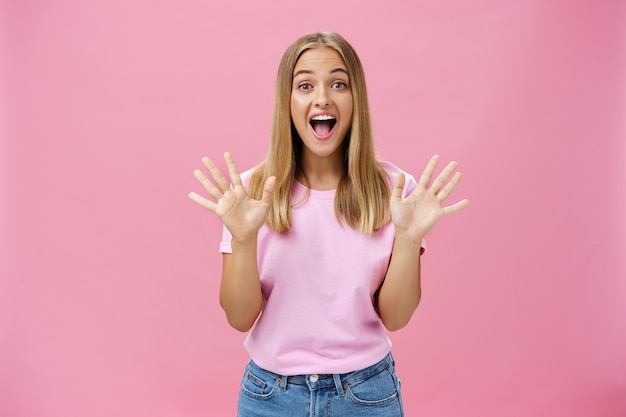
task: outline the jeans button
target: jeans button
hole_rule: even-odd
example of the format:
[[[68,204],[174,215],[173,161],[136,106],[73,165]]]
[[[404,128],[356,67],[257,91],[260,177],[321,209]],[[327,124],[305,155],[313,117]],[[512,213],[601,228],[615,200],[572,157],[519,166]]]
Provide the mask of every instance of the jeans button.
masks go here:
[[[310,382],[317,382],[319,378],[320,377],[316,374],[312,374],[314,375],[311,375],[309,379],[310,379]]]

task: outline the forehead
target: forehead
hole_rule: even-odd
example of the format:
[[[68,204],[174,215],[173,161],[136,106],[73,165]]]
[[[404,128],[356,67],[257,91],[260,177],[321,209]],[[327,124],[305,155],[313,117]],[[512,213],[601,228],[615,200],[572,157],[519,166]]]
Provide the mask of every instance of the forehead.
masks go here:
[[[337,69],[342,69],[346,72],[346,66],[344,61],[340,54],[335,50],[329,47],[324,46],[320,46],[306,50],[300,55],[294,69],[294,75],[297,75],[298,71],[304,70],[308,72],[328,72]]]

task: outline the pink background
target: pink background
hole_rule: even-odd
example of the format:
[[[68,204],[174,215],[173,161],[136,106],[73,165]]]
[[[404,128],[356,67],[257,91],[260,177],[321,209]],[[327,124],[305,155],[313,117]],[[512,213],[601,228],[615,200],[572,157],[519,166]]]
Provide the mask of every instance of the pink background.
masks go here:
[[[243,170],[263,157],[269,134],[275,74],[282,51],[300,35],[313,30],[334,30],[343,34],[360,52],[368,80],[379,155],[417,175],[432,153],[460,161],[465,178],[456,196],[471,198],[470,208],[439,225],[428,237],[429,250],[424,260],[424,299],[409,327],[392,334],[408,416],[613,417],[626,416],[626,146],[626,3],[619,0],[562,0],[369,2],[220,1],[128,0],[5,0],[0,8],[0,135],[0,415],[8,417],[234,416],[239,380],[247,357],[242,345],[243,335],[229,328],[218,303],[220,223],[186,198],[187,192],[199,189],[191,173],[205,154],[220,160],[223,150],[232,152]]]

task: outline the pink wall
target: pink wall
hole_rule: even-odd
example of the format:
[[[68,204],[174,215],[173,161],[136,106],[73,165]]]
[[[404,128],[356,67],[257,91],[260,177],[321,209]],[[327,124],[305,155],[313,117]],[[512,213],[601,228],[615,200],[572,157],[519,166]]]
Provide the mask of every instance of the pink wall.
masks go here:
[[[217,302],[220,256],[217,252],[220,224],[185,197],[196,185],[192,173],[204,154],[218,158],[229,149],[244,169],[263,157],[269,131],[275,71],[284,48],[299,35],[312,30],[335,30],[345,35],[361,54],[368,78],[379,155],[416,174],[434,151],[459,160],[465,178],[457,196],[471,198],[470,208],[439,225],[429,237],[429,251],[424,260],[424,299],[410,326],[392,335],[409,416],[453,417],[616,417],[626,415],[626,221],[626,117],[626,10],[624,1],[567,0],[371,2],[347,1],[329,5],[287,1],[239,1],[5,0],[0,8],[1,87],[0,116],[0,415],[10,417],[137,417],[234,415],[239,378],[246,358],[241,335],[228,327]]]

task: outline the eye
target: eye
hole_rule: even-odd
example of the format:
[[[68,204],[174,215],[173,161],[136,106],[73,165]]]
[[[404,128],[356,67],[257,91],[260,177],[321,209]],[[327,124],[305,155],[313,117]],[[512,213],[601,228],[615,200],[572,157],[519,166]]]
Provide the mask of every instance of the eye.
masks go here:
[[[346,83],[342,81],[336,81],[332,83],[331,87],[334,89],[344,89],[348,87],[347,83]]]
[[[304,83],[300,83],[297,87],[298,90],[303,91],[308,91],[312,89],[312,85],[311,84],[307,82],[302,82]]]

